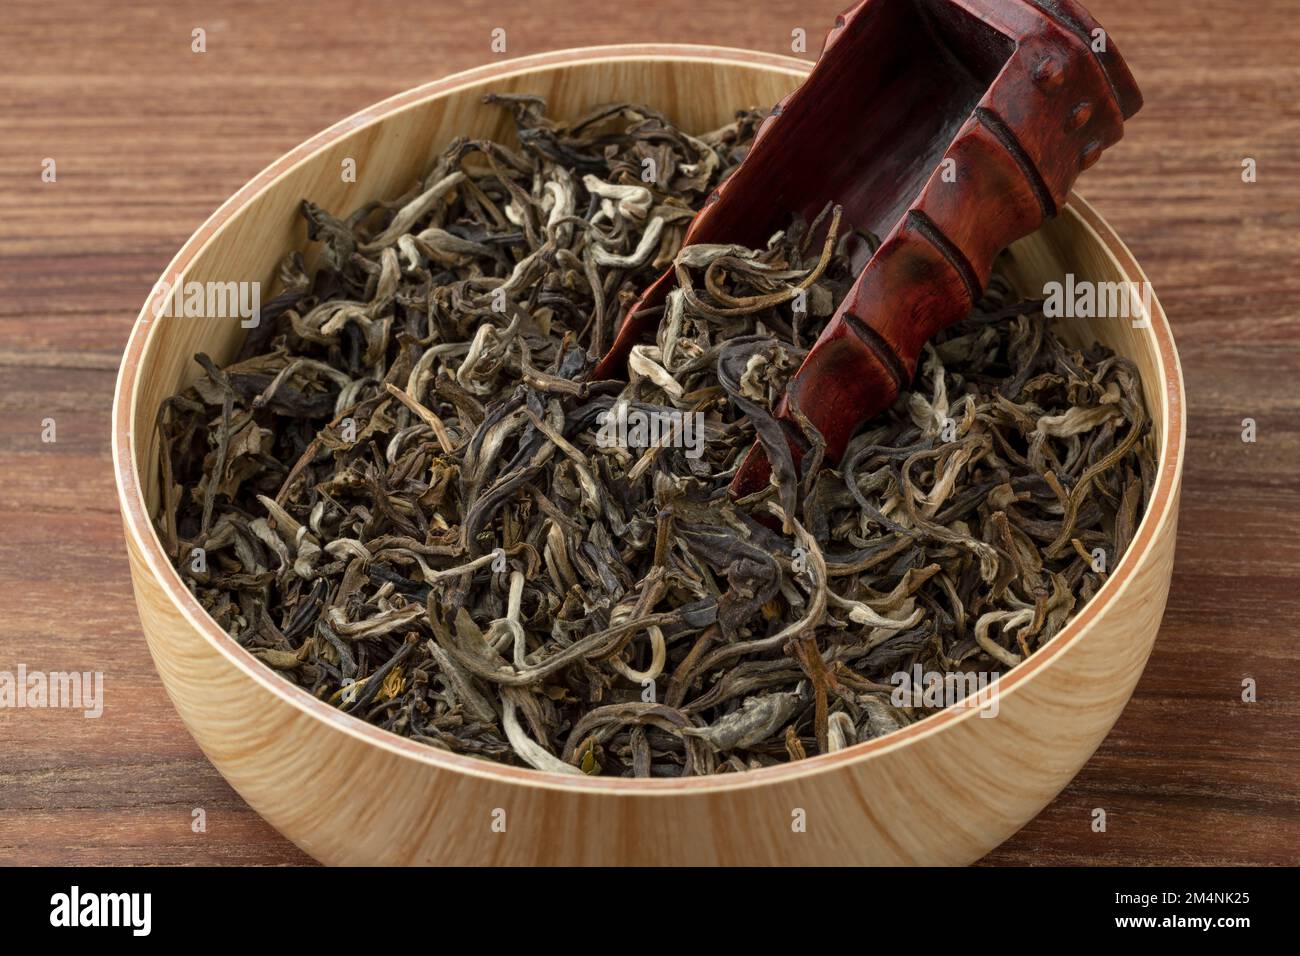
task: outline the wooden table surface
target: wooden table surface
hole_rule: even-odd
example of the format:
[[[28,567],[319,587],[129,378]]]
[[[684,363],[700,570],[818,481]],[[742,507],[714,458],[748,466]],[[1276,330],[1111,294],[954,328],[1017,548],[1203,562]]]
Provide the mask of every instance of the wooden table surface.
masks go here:
[[[812,56],[844,0],[677,0],[609,5],[577,0],[492,4],[445,0],[405,4],[323,0],[304,5],[248,2],[141,4],[17,0],[6,6],[0,42],[0,670],[103,670],[106,710],[97,721],[62,710],[0,710],[0,863],[168,864],[309,862],[247,807],[206,761],[175,715],[152,666],[134,609],[109,462],[109,408],[117,365],[135,314],[175,250],[221,201],[277,156],[334,121],[402,89],[497,58],[489,47],[492,28],[505,27],[509,56],[574,46],[645,40],[715,43],[789,53],[792,29],[806,29]],[[1041,815],[986,859],[988,863],[1250,864],[1300,861],[1300,291],[1300,23],[1293,0],[1091,0],[1088,6],[1119,44],[1145,92],[1146,106],[1080,187],[1142,261],[1173,323],[1187,381],[1189,432],[1177,559],[1164,625],[1145,675],[1117,726],[1079,776]],[[207,53],[190,51],[195,27],[206,29]],[[1093,809],[1107,810],[1107,832],[1092,832]],[[1257,183],[1242,182],[1244,158],[1257,162]],[[1244,418],[1257,422],[1257,442],[1241,441]],[[1245,678],[1257,681],[1258,701],[1241,701]],[[191,831],[193,809],[206,810],[206,832]],[[56,442],[40,440],[45,418],[56,420]],[[41,181],[45,159],[56,160],[56,182]]]

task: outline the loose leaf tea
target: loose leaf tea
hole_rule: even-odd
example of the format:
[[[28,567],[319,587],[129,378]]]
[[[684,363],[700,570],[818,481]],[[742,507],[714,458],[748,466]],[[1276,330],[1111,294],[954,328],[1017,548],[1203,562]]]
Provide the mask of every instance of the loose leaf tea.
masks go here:
[[[280,267],[281,290],[230,365],[197,356],[203,375],[160,411],[164,469],[160,533],[184,580],[211,616],[258,659],[329,704],[398,734],[458,753],[568,774],[671,776],[740,771],[841,749],[920,720],[931,702],[897,696],[899,673],[1002,673],[1045,644],[1097,590],[1131,543],[1154,480],[1153,439],[1133,363],[1099,346],[1072,348],[998,275],[971,316],[930,343],[911,390],[854,438],[840,463],[825,463],[819,434],[804,420],[808,454],[797,472],[774,414],[787,381],[853,281],[847,249],[875,238],[851,230],[832,206],[811,222],[793,221],[762,249],[680,243],[692,214],[743,156],[762,114],[754,110],[708,135],[690,136],[647,107],[617,104],[567,124],[548,118],[536,97],[489,97],[514,115],[520,147],[457,139],[406,196],[364,206],[343,220],[306,201],[301,208],[318,262],[293,252]],[[636,295],[670,263],[678,275],[654,340],[632,350],[628,382],[587,379]],[[771,487],[734,503],[727,483],[755,439],[774,463]]]

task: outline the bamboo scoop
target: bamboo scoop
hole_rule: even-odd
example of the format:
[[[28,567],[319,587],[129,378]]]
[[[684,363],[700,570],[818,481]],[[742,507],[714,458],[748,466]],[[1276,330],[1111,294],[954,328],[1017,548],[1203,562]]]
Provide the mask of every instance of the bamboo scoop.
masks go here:
[[[684,243],[732,243],[760,247],[797,212],[810,222],[830,201],[842,205],[843,229],[864,229],[883,239],[873,254],[865,245],[849,254],[857,280],[790,382],[779,412],[796,469],[810,445],[797,421],[800,413],[822,434],[827,461],[836,462],[861,423],[888,408],[912,379],[923,344],[941,329],[964,317],[981,294],[998,252],[1057,213],[1077,176],[1122,136],[1123,122],[1141,107],[1141,95],[1119,52],[1084,9],[1072,0],[864,0],[838,18],[810,75],[765,120],[746,158],[691,222]],[[620,376],[631,348],[654,327],[652,316],[676,282],[671,268],[651,286],[628,313],[610,349],[592,373],[596,379]],[[753,446],[733,479],[730,492],[737,498],[765,488],[771,468],[761,445]]]

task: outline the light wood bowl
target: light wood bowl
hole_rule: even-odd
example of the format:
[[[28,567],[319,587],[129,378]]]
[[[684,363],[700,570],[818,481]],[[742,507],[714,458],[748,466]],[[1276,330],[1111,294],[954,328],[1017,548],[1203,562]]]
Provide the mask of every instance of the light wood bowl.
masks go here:
[[[278,677],[224,634],[187,591],[165,554],[151,520],[159,502],[159,445],[154,425],[159,403],[198,376],[193,354],[204,350],[220,363],[232,357],[244,333],[232,319],[153,318],[153,296],[136,320],[117,383],[113,416],[114,465],[137,604],[156,667],[183,721],[214,765],[257,812],[315,859],[335,864],[965,864],[978,859],[1024,825],[1070,782],[1116,721],[1145,665],[1164,611],[1172,566],[1185,432],[1182,375],[1164,311],[1153,301],[1150,328],[1134,329],[1127,320],[1069,321],[1068,336],[1102,342],[1137,362],[1159,440],[1155,494],[1130,550],[1094,599],[1049,644],[999,680],[993,720],[968,709],[943,710],[899,732],[829,755],[744,774],[676,781],[576,778],[498,765],[412,743],[338,711]],[[458,134],[512,140],[512,125],[504,111],[479,105],[485,91],[539,93],[561,117],[613,100],[643,100],[691,131],[719,127],[740,107],[773,104],[801,81],[810,64],[792,58],[732,49],[677,45],[595,48],[538,55],[461,73],[389,99],[332,127],[282,157],[235,194],[186,243],[164,275],[200,281],[260,280],[268,291],[282,253],[306,242],[297,207],[304,196],[341,215],[374,198],[393,198],[422,173],[432,155]],[[1075,196],[1060,216],[1015,247],[1016,279],[1028,293],[1068,272],[1096,281],[1146,281],[1130,252],[1086,202]],[[339,173],[344,158],[356,159],[357,182],[344,184]]]

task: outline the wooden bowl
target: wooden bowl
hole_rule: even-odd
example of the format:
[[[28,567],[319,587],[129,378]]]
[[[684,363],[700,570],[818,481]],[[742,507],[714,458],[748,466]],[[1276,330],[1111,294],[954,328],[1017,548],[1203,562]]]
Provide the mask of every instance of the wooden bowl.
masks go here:
[[[170,564],[151,521],[160,499],[159,443],[153,423],[161,401],[197,377],[193,354],[204,350],[220,363],[231,358],[245,333],[234,319],[154,318],[157,289],[135,323],[117,383],[113,416],[114,463],[137,604],[156,668],[185,724],[214,765],[255,810],[312,857],[333,864],[960,864],[976,860],[1018,830],[1063,789],[1098,746],[1121,712],[1148,658],[1165,606],[1173,558],[1185,430],[1182,376],[1166,316],[1153,300],[1150,327],[1135,329],[1128,320],[1068,320],[1069,337],[1099,340],[1137,363],[1160,445],[1154,497],[1128,553],[1097,594],[1056,637],[996,684],[997,717],[986,720],[973,709],[946,709],[896,733],[828,755],[748,773],[682,780],[576,778],[495,764],[428,748],[345,715],[283,680],[231,640],[193,599]],[[335,213],[347,213],[369,199],[395,197],[422,173],[430,157],[456,135],[513,139],[507,113],[479,105],[486,91],[540,93],[555,115],[571,115],[608,100],[635,100],[657,106],[689,131],[719,127],[740,107],[775,103],[808,72],[806,61],[749,51],[677,45],[593,48],[537,55],[462,73],[396,96],[332,127],[282,157],[235,194],[185,244],[163,277],[200,281],[260,280],[268,290],[282,254],[306,241],[297,205],[306,196]],[[1016,281],[1029,293],[1068,272],[1095,281],[1146,281],[1129,251],[1087,203],[1075,197],[1060,216],[1014,248]],[[344,158],[356,160],[356,183],[344,183],[339,171]]]

